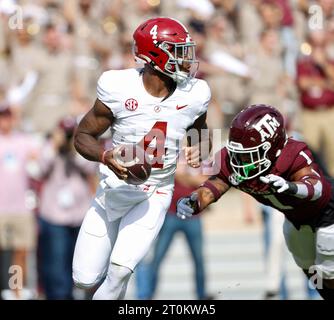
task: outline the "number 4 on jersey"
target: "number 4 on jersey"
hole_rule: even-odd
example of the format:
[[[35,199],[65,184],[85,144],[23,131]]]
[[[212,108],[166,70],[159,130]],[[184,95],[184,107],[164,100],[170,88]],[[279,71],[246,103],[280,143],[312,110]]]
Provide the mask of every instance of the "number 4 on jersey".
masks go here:
[[[164,164],[164,159],[162,158],[166,155],[167,148],[165,148],[165,144],[167,128],[167,122],[161,121],[157,121],[148,133],[144,137],[142,141],[145,152],[147,152],[148,155],[153,157],[152,162],[152,168],[157,168],[162,169]],[[155,147],[149,146],[154,139],[156,139],[156,143]]]

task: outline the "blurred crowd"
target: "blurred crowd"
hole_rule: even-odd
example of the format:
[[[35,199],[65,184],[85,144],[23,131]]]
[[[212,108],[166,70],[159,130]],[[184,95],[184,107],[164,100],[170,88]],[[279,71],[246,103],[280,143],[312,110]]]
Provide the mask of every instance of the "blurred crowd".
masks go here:
[[[226,130],[233,116],[246,105],[263,103],[273,105],[284,113],[289,132],[298,132],[320,158],[330,174],[334,176],[334,125],[334,0],[92,0],[0,0],[0,252],[0,288],[4,299],[13,292],[8,292],[8,265],[21,265],[24,273],[31,268],[27,262],[30,251],[36,257],[37,285],[41,294],[48,298],[72,298],[71,279],[66,279],[77,230],[89,205],[89,198],[96,185],[95,164],[87,162],[76,154],[71,142],[76,123],[91,106],[96,98],[96,82],[103,70],[136,67],[136,62],[132,54],[132,33],[141,22],[153,16],[168,16],[178,19],[187,26],[197,46],[197,55],[200,61],[198,76],[208,81],[212,91],[212,102],[209,109],[208,122],[210,128]],[[63,289],[53,290],[53,283],[64,283]],[[24,296],[24,291],[17,289],[15,295],[19,298]],[[24,277],[23,287],[29,286],[29,281]],[[64,241],[51,241],[55,237]]]

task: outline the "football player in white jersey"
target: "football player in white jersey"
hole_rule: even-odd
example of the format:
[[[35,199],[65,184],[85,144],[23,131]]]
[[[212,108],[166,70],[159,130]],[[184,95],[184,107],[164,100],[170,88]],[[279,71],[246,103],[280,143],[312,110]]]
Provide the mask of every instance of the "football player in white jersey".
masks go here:
[[[111,70],[103,73],[98,81],[97,92],[97,99],[93,107],[84,117],[78,127],[75,137],[75,147],[80,154],[90,160],[100,162],[100,183],[94,200],[83,222],[76,245],[73,263],[73,278],[76,285],[83,288],[98,287],[92,299],[120,299],[124,298],[128,281],[136,265],[146,254],[162,225],[172,197],[177,157],[182,139],[190,129],[197,131],[207,129],[206,114],[211,95],[207,82],[194,77],[199,65],[195,55],[195,45],[184,25],[173,19],[161,17],[148,20],[141,24],[133,34],[135,56],[146,63],[142,69]],[[150,177],[145,183],[137,186],[126,184],[127,170],[114,160],[119,146],[131,143],[136,144],[145,139],[145,149],[155,156]],[[186,152],[188,164],[197,168],[202,156],[193,144],[209,144],[209,135],[200,135],[190,142]],[[97,139],[110,127],[112,134],[112,148],[105,151]]]

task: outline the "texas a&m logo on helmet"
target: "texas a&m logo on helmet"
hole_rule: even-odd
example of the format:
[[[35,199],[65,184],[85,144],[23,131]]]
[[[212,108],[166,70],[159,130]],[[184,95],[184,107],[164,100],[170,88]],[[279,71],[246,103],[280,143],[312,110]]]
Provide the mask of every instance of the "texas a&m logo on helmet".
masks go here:
[[[267,141],[265,140],[273,137],[277,129],[280,125],[279,121],[275,117],[270,115],[271,114],[266,114],[265,116],[255,124],[252,126],[260,133],[261,137],[261,142]]]

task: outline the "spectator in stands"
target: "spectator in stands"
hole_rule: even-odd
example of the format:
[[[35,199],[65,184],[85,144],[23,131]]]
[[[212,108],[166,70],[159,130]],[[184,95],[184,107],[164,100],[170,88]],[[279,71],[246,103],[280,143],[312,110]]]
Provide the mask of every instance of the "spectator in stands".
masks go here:
[[[225,67],[221,64],[232,64],[229,62],[225,63],[225,60],[231,61],[236,61],[238,65],[243,63],[244,51],[241,45],[237,40],[236,33],[231,24],[224,16],[216,14],[212,17],[208,23],[207,35],[209,35],[205,44],[205,51],[204,55],[209,62],[218,67],[223,68]],[[214,101],[220,102],[220,107],[224,115],[224,124],[227,125],[236,113],[240,110],[242,106],[248,98],[248,93],[245,84],[245,76],[242,74],[235,67],[235,70],[227,70],[223,77],[221,73],[212,74],[208,74],[207,80],[211,89]]]
[[[280,48],[279,35],[275,29],[267,29],[262,31],[258,48],[254,54],[252,66],[252,78],[250,81],[250,104],[264,103],[279,107],[282,105],[285,91],[284,88],[284,74],[283,63],[280,54]]]
[[[27,109],[32,108],[35,101],[33,101],[34,92],[37,88],[38,71],[38,67],[41,62],[43,52],[38,43],[36,37],[29,33],[29,26],[34,23],[32,19],[25,19],[24,24],[22,29],[18,29],[12,34],[10,50],[11,50],[10,69],[10,75],[7,80],[9,85],[8,99],[16,106],[21,108],[15,108],[22,113],[23,109]],[[31,128],[29,123],[26,118],[22,118],[20,123],[21,129],[29,131]]]
[[[0,183],[0,251],[10,256],[7,266],[2,268],[2,278],[6,283],[1,285],[0,289],[7,289],[2,291],[2,297],[5,299],[24,299],[32,296],[25,288],[28,282],[27,263],[27,257],[29,252],[35,248],[35,240],[36,232],[34,216],[28,202],[29,184],[28,163],[36,160],[37,154],[37,145],[32,137],[26,134],[15,131],[15,118],[13,112],[9,106],[2,104],[0,107],[0,174],[1,178]],[[9,266],[19,266],[22,276],[14,287],[8,288],[9,272]]]
[[[239,15],[238,24],[239,34],[240,40],[244,47],[246,47],[248,52],[253,52],[257,47],[258,39],[263,27],[261,19],[258,9],[262,0],[250,0],[248,1],[242,1],[238,3],[239,7]],[[252,25],[252,28],[248,27]]]
[[[283,49],[283,55],[284,67],[285,71],[290,77],[294,79],[296,75],[296,62],[298,54],[298,50],[299,44],[297,40],[297,29],[295,25],[294,17],[293,12],[293,8],[290,0],[273,0],[280,9],[281,13],[280,26],[280,33],[281,41]]]
[[[297,67],[297,81],[300,94],[300,100],[302,108],[302,133],[305,140],[315,152],[324,157],[326,166],[332,177],[334,174],[334,147],[333,143],[334,129],[333,125],[334,119],[334,61],[330,60],[326,53],[327,43],[327,35],[326,30],[319,30],[315,31],[311,31],[308,38],[309,44],[309,55],[304,55],[299,59]]]
[[[38,78],[31,102],[23,111],[23,117],[29,124],[28,126],[30,130],[44,134],[51,132],[60,119],[69,113],[72,96],[80,90],[75,87],[79,84],[75,80],[75,75],[73,67],[73,60],[72,53],[64,47],[64,32],[55,25],[48,24],[45,28],[43,41],[45,46],[38,58],[37,74]]]
[[[40,160],[40,165],[42,173],[43,186],[40,196],[39,237],[40,265],[42,285],[47,299],[73,299],[72,263],[74,248],[80,225],[87,210],[94,190],[95,164],[84,159],[76,153],[72,143],[73,134],[77,121],[71,117],[65,117],[60,122],[58,126],[54,131],[51,138],[43,150]]]
[[[100,20],[103,18],[101,10],[106,9],[103,5],[103,1],[85,0],[78,1],[66,1],[64,4],[65,15],[68,21],[69,27],[73,35],[73,47],[75,71],[76,79],[79,83],[80,95],[84,95],[88,97],[95,97],[95,84],[99,75],[101,74],[104,60],[108,56],[111,49],[115,49],[109,44],[118,40],[110,33],[108,35],[105,31],[105,22]]]
[[[0,87],[7,87],[8,85],[8,77],[9,73],[8,60],[10,52],[9,53],[8,46],[8,31],[6,28],[7,21],[0,11],[0,75],[1,73],[0,82]]]

